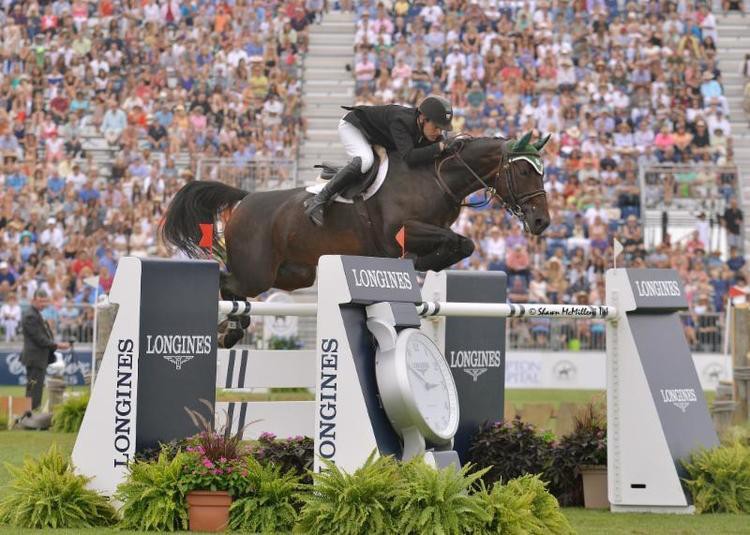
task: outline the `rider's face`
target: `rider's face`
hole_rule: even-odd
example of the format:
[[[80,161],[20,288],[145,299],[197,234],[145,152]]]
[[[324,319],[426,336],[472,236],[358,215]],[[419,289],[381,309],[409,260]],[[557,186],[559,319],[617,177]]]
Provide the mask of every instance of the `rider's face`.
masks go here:
[[[423,124],[423,132],[425,137],[430,141],[435,141],[441,136],[442,130],[437,126],[429,120],[425,120]]]

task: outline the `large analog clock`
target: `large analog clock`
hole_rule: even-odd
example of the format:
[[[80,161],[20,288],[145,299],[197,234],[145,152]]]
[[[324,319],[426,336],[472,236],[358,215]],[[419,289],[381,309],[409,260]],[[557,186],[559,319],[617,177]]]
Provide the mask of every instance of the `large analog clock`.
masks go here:
[[[403,438],[405,431],[416,429],[430,443],[438,445],[450,443],[458,428],[459,416],[458,396],[452,374],[441,352],[432,340],[417,329],[407,328],[399,333],[395,346],[386,351],[378,351],[376,359],[376,373],[383,406],[394,428]]]

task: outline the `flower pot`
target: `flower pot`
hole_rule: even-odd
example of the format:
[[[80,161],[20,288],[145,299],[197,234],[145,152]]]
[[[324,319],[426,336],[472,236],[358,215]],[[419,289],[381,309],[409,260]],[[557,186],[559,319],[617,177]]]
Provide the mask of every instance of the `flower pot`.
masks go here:
[[[596,509],[609,508],[607,477],[607,465],[600,466],[596,465],[584,465],[579,468],[583,479],[584,502],[585,508]]]
[[[227,527],[229,519],[229,509],[232,502],[231,496],[225,491],[191,491],[187,496],[189,516],[189,528],[191,531],[212,532],[217,532],[224,531]]]

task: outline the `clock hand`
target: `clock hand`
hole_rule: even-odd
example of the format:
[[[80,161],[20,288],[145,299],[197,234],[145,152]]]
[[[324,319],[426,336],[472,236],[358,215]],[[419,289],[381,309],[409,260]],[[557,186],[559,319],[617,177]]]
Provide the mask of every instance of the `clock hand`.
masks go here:
[[[421,373],[415,368],[409,365],[408,368],[411,371],[424,383],[425,387],[426,390],[430,390],[438,385],[434,383],[429,382],[424,376],[423,373]]]

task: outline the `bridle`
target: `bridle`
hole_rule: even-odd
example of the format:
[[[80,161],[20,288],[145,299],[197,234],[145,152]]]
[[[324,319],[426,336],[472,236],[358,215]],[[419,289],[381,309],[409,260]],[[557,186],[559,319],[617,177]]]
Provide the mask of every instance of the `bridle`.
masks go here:
[[[458,147],[452,155],[435,162],[435,177],[440,187],[449,199],[458,207],[482,208],[488,205],[495,197],[502,207],[519,219],[522,223],[526,224],[525,217],[522,206],[534,198],[545,194],[543,187],[521,195],[517,193],[516,183],[517,177],[512,164],[517,161],[524,160],[530,163],[539,174],[543,176],[543,169],[539,169],[532,161],[530,157],[540,157],[535,152],[504,153],[497,166],[485,175],[480,177],[473,169],[460,155],[462,147]],[[484,200],[466,203],[453,192],[443,178],[441,172],[442,167],[445,163],[454,158],[472,175],[473,179],[483,186]],[[508,196],[507,201],[498,192],[498,185],[503,177],[500,175],[504,175]]]

